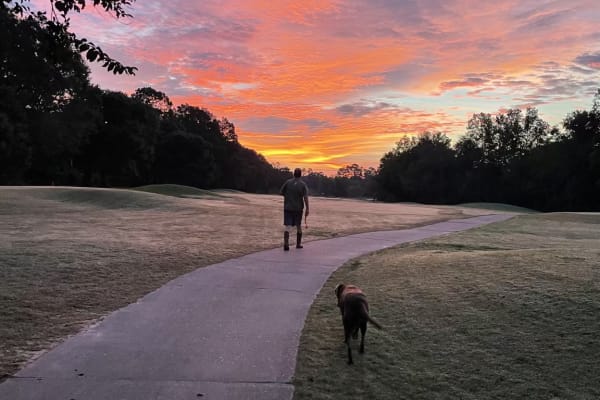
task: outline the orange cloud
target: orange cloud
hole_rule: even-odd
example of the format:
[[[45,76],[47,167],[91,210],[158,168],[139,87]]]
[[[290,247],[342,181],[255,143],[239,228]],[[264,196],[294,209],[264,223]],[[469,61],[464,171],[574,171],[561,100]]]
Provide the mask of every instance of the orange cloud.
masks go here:
[[[328,172],[353,162],[376,167],[380,159],[402,136],[441,130],[455,138],[462,133],[470,115],[477,112],[494,112],[503,107],[538,105],[542,116],[558,122],[570,109],[590,104],[600,63],[596,22],[600,19],[600,7],[595,0],[541,3],[534,0],[503,0],[475,3],[468,0],[405,2],[401,7],[395,2],[382,0],[345,2],[334,0],[281,1],[251,0],[239,2],[209,0],[198,2],[174,0],[167,5],[159,2],[136,2],[132,10],[134,20],[119,23],[92,12],[73,18],[73,27],[84,36],[89,35],[108,52],[128,64],[140,67],[136,78],[115,77],[95,67],[93,77],[102,87],[127,91],[150,85],[166,93],[177,103],[195,104],[235,123],[240,142],[282,165],[310,167]]]

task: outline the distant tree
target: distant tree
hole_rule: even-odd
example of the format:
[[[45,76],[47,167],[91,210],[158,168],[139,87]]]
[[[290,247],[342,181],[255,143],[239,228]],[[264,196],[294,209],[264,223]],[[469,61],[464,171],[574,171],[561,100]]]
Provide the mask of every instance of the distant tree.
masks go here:
[[[86,156],[89,160],[89,168],[86,172],[86,183],[97,186],[132,186],[147,183],[151,180],[156,146],[160,123],[159,118],[154,109],[150,106],[119,92],[103,91],[101,95],[101,105],[102,113],[100,125],[96,133],[90,139],[84,150]]]
[[[268,193],[272,186],[277,186],[281,182],[272,176],[271,172],[272,168],[265,158],[253,150],[246,148],[235,142],[227,142],[226,147],[226,155],[224,160],[217,160],[218,165],[221,165],[222,170],[221,179],[217,184],[221,187],[225,187],[248,192]]]
[[[594,97],[591,110],[579,110],[568,114],[563,123],[565,129],[565,133],[562,137],[566,139],[571,139],[580,143],[584,143],[589,145],[594,146],[600,142],[600,88],[596,93]]]
[[[456,201],[456,193],[454,184],[456,180],[456,165],[455,152],[450,146],[450,140],[444,133],[432,133],[426,132],[415,138],[405,138],[399,142],[394,150],[388,153],[382,158],[377,179],[378,185],[377,197],[383,200],[406,201],[415,201],[429,203],[451,203]]]
[[[237,133],[236,133],[234,124],[230,122],[227,118],[222,118],[219,122],[221,132],[228,142],[238,142],[238,138]]]
[[[150,87],[143,87],[135,90],[131,97],[143,103],[151,106],[162,113],[166,113],[172,110],[173,104],[169,98],[165,93],[158,91]]]
[[[563,123],[564,133],[552,135],[553,140],[535,148],[521,157],[513,159],[503,170],[502,192],[508,202],[545,211],[569,210],[574,211],[591,211],[600,209],[600,101],[598,93],[594,100],[591,110],[576,111],[567,115]]]
[[[27,174],[28,182],[34,184],[79,185],[83,184],[85,160],[84,150],[89,142],[98,132],[101,126],[102,114],[100,91],[91,87],[90,90],[80,93],[58,112],[46,113],[40,113],[37,118],[30,123],[29,128],[32,144],[32,161],[31,166]]]
[[[268,170],[267,168],[268,182],[269,182],[268,193],[279,194],[280,188],[284,182],[292,176],[291,170],[287,167],[282,167],[279,163],[270,164]],[[312,194],[313,192],[312,185],[308,187]]]
[[[540,118],[536,109],[528,108],[523,116],[521,109],[510,109],[503,113],[499,113],[494,116],[483,113],[473,115],[467,126],[467,136],[479,149],[482,155],[480,163],[501,166],[507,165],[513,158],[523,156],[535,147],[547,143],[558,135],[558,131]]]
[[[364,179],[365,175],[364,171],[362,167],[355,163],[338,169],[336,175],[336,176],[341,178],[356,179]]]
[[[22,184],[26,182],[25,175],[31,165],[32,149],[30,141],[30,136],[24,123],[17,119],[17,121],[10,118],[6,112],[0,112],[0,184],[7,185]]]
[[[303,173],[303,180],[307,183],[311,195],[324,196],[332,196],[333,190],[333,186],[332,179],[320,172],[316,172],[309,168],[304,175]],[[291,171],[290,173],[288,169],[288,174],[291,175]]]
[[[543,146],[558,138],[559,131],[540,118],[536,109],[528,108],[524,113],[519,109],[510,109],[505,112],[494,115],[482,113],[474,115],[468,122],[466,135],[460,138],[455,146],[458,165],[462,178],[458,183],[459,193],[458,197],[463,201],[488,201],[521,203],[525,202],[527,194],[523,189],[528,184],[522,180],[524,175],[517,172],[523,169],[523,159],[529,155],[532,150]]]
[[[211,177],[212,184],[219,186],[230,172],[231,167],[227,156],[236,149],[229,145],[234,142],[230,142],[222,130],[220,121],[213,116],[208,110],[186,104],[177,107],[172,116],[173,120],[171,125],[176,128],[177,131],[199,136],[203,138],[205,143],[210,147],[209,151],[212,155],[213,161],[217,165],[212,169],[214,176]]]
[[[178,131],[161,136],[157,145],[155,171],[155,178],[157,183],[170,183],[187,185],[202,188],[213,188],[216,181],[217,171],[217,166],[212,152],[211,145],[201,136],[183,131]]]
[[[497,186],[497,179],[499,175],[499,168],[484,161],[484,151],[472,137],[466,136],[462,136],[457,142],[454,147],[456,153],[457,169],[457,173],[460,178],[456,182],[457,186],[458,200],[463,202],[472,201],[491,201],[490,192],[496,192]]]
[[[207,110],[187,104],[184,104],[177,107],[175,113],[175,117],[181,129],[192,134],[200,135],[201,136],[211,143],[214,142],[225,143],[226,139],[221,131],[219,121]]]
[[[217,119],[208,110],[186,104],[183,104],[161,115],[161,129],[158,145],[155,172],[156,180],[160,182],[183,183],[205,188],[223,187],[253,192],[268,192],[274,190],[273,186],[278,185],[280,180],[276,172],[263,156],[239,144],[234,124],[225,118]],[[146,89],[136,93],[134,97],[152,100],[158,96]],[[175,151],[178,146],[182,146],[187,142],[190,147],[178,155]],[[148,100],[143,100],[147,103],[156,104]],[[203,140],[195,140],[195,136]]]
[[[600,210],[600,90],[598,90],[594,98],[591,110],[575,111],[566,117],[563,124],[565,131],[561,141],[562,152],[567,155],[568,159],[565,166],[569,174],[562,190],[570,194],[565,203],[570,210]]]
[[[571,172],[569,165],[572,161],[569,153],[565,148],[565,143],[558,141],[537,147],[524,157],[513,161],[510,170],[505,176],[505,184],[501,186],[503,195],[508,203],[543,211],[551,211],[564,210],[570,208],[567,204],[572,203],[572,199],[579,195],[566,190]]]
[[[357,198],[362,197],[374,197],[376,190],[374,179],[375,181],[376,170],[373,168],[365,168],[355,163],[338,168],[335,179],[335,184],[338,194],[342,193],[344,197],[353,197]]]

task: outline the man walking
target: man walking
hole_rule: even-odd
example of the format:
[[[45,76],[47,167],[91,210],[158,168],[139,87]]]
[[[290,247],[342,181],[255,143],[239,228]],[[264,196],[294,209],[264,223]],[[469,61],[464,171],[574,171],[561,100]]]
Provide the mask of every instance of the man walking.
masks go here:
[[[294,177],[287,180],[280,189],[280,194],[284,196],[284,250],[289,252],[289,236],[293,226],[297,227],[297,235],[296,248],[300,249],[304,247],[301,245],[302,233],[302,218],[304,205],[306,205],[305,217],[309,215],[308,187],[304,181],[300,179],[301,175],[301,170],[297,167],[294,171]]]

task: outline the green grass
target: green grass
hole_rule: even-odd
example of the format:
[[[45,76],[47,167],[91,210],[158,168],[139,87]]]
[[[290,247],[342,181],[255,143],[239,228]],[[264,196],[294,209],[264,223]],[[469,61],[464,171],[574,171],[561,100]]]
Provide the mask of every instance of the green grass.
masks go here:
[[[406,399],[600,399],[600,382],[598,378],[598,363],[600,353],[600,216],[559,213],[520,216],[508,221],[457,234],[405,245],[375,253],[349,262],[332,275],[312,306],[302,334],[295,377],[295,399],[345,399],[349,398]],[[372,315],[385,327],[384,331],[368,329],[365,355],[355,353],[353,366],[347,366],[341,319],[335,305],[334,286],[341,281],[361,286],[369,298]]]

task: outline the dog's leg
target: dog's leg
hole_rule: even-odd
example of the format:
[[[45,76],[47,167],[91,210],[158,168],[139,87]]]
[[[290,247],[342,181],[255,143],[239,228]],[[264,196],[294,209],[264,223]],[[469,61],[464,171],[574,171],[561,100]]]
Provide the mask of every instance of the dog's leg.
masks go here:
[[[361,340],[360,344],[359,353],[364,353],[364,340],[367,329],[367,323],[366,321],[362,323],[360,327],[361,333]]]
[[[346,344],[347,346],[348,359],[348,363],[349,365],[353,364],[352,353],[351,349],[351,345],[350,340],[347,340]]]
[[[346,320],[344,320],[344,332],[345,338],[344,343],[346,344],[347,348],[348,360],[348,364],[353,364],[352,354],[351,347],[351,343],[352,327],[350,323]]]

